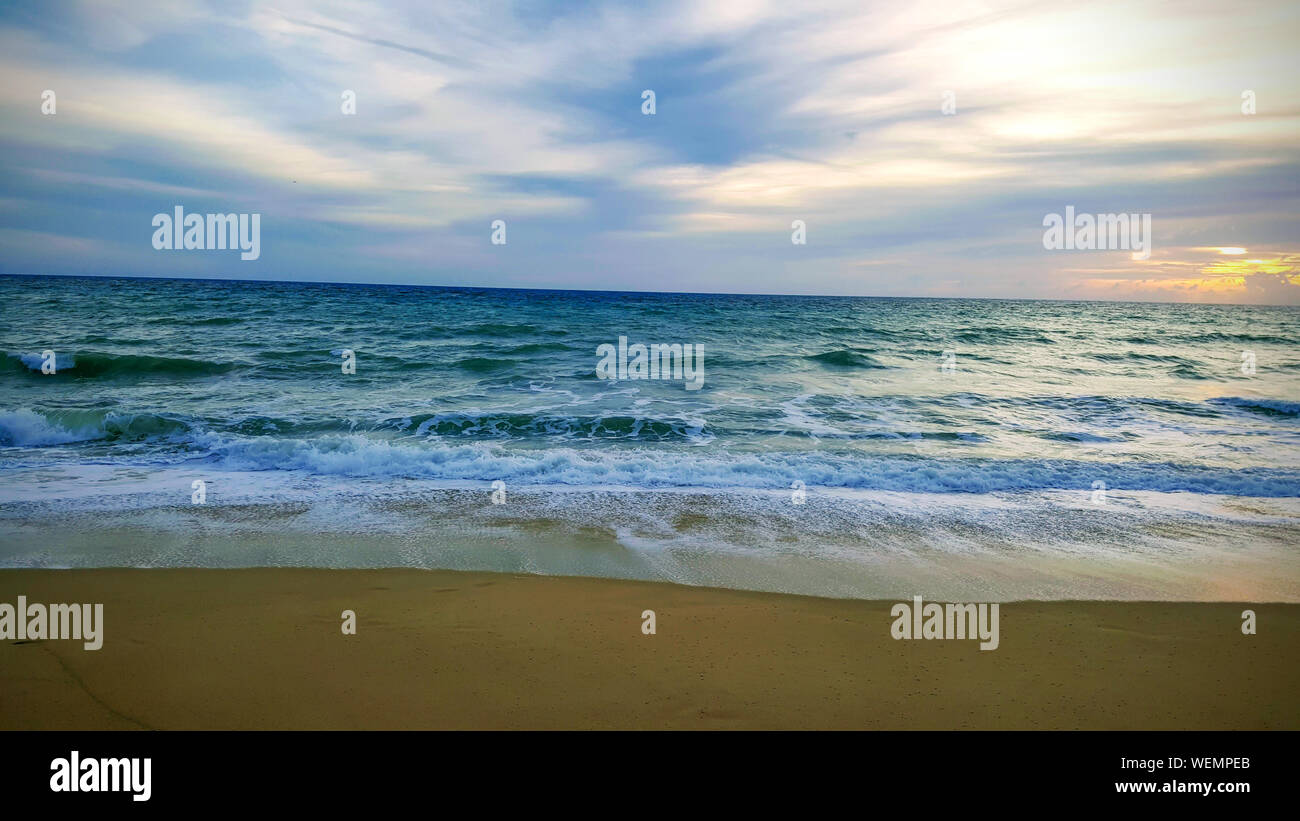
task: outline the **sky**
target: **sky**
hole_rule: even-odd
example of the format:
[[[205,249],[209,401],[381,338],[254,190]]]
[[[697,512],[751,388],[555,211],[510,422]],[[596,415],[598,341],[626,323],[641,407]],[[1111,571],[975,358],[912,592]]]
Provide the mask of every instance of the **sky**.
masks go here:
[[[648,291],[1133,300],[1300,304],[1300,4],[1287,0],[1186,2],[788,2],[338,2],[331,0],[111,2],[19,1],[0,6],[0,273],[162,276]],[[260,257],[219,250],[156,250],[152,219],[180,205],[188,213],[260,213]],[[1152,214],[1151,253],[1044,248],[1044,219],[1069,207],[1082,214]],[[492,243],[494,220],[505,221],[505,244]],[[654,92],[654,114],[643,113],[646,90]],[[801,220],[805,243],[791,242]],[[343,113],[350,90],[356,113]]]

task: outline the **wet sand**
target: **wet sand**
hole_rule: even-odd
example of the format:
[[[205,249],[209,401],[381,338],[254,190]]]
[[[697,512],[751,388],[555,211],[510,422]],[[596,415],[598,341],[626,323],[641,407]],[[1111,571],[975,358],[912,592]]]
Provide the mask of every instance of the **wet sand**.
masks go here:
[[[104,603],[104,647],[94,652],[71,640],[0,641],[0,728],[5,729],[837,728],[842,729],[1300,729],[1294,694],[1300,687],[1300,605],[1142,602],[1012,602],[1001,605],[999,649],[981,652],[975,640],[892,640],[890,601],[830,599],[619,580],[424,570],[212,569],[0,570],[0,602]],[[1249,607],[1258,614],[1258,635],[1241,634],[1241,611]],[[344,635],[340,628],[342,610],[356,611],[356,635]],[[656,611],[656,635],[642,634],[642,613]]]

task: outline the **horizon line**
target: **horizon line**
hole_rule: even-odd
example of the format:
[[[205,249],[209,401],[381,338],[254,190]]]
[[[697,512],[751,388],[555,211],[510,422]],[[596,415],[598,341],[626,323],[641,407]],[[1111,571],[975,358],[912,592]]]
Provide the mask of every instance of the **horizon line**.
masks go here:
[[[0,277],[19,278],[114,279],[190,282],[238,282],[263,284],[328,285],[350,287],[418,288],[499,291],[531,291],[556,293],[618,294],[660,296],[710,296],[830,299],[910,299],[1035,302],[1053,303],[1058,302],[1110,304],[1291,308],[1296,310],[1300,305],[1270,303],[1245,303],[1139,300],[1129,299],[1119,300],[1072,298],[964,296],[919,296],[864,294],[826,294],[804,293],[683,291],[651,291],[585,288],[427,284],[383,282],[351,282],[328,280],[246,279],[235,277],[197,277],[109,274],[69,274],[20,272],[16,273],[0,273]]]

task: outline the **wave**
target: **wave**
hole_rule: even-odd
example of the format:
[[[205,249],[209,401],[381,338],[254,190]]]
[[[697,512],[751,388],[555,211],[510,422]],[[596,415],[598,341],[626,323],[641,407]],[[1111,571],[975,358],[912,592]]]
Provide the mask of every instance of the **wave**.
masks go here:
[[[1207,400],[1210,404],[1225,405],[1269,416],[1278,416],[1289,417],[1300,416],[1300,402],[1262,398],[1220,397]]]
[[[102,410],[65,410],[40,413],[25,409],[0,411],[0,446],[41,447],[96,440],[119,441],[138,441],[184,433],[192,429],[186,422],[169,417],[152,414],[126,414]]]
[[[888,367],[864,353],[854,350],[840,349],[806,356],[805,359],[829,366],[847,368],[884,369]]]
[[[25,447],[58,445],[73,442],[102,438],[103,432],[97,428],[70,429],[49,420],[45,417],[29,410],[22,409],[14,411],[0,411],[0,445]]]
[[[40,353],[24,353],[14,354],[10,353],[5,361],[11,369],[19,372],[32,371],[41,372],[45,362],[45,357]],[[56,374],[67,370],[75,366],[75,359],[71,354],[63,353],[56,353],[53,362]]]
[[[581,439],[618,439],[696,443],[714,438],[704,430],[705,422],[700,418],[620,415],[581,415],[478,413],[421,414],[366,423],[337,418],[289,419],[258,415],[228,421],[186,419],[149,413],[133,414],[96,409],[41,411],[18,409],[0,411],[0,444],[36,447],[94,440],[136,441],[188,432],[249,437],[273,436],[308,440],[312,437],[355,433],[386,437],[396,435],[415,440],[443,436],[524,439],[546,437]],[[746,432],[781,434],[782,429]],[[897,434],[872,434],[884,438],[896,438]]]
[[[1125,352],[1123,353],[1095,353],[1087,355],[1094,359],[1104,362],[1145,362],[1189,366],[1195,364],[1179,356],[1140,353],[1136,352]]]
[[[480,323],[469,327],[448,329],[455,335],[498,337],[506,337],[538,334],[557,335],[557,329],[544,329],[532,324]]]
[[[1111,491],[1135,490],[1272,497],[1300,497],[1300,470],[1268,468],[1237,469],[1165,463],[1094,463],[1072,460],[937,459],[902,454],[865,459],[860,454],[816,452],[794,453],[728,453],[670,452],[648,448],[606,449],[552,448],[541,450],[513,449],[481,443],[461,445],[395,443],[356,435],[325,436],[313,439],[239,438],[199,435],[211,461],[228,470],[297,470],[315,474],[369,477],[516,482],[526,485],[616,486],[647,488],[725,488],[786,489],[798,480],[810,487],[945,493],[981,493],[1035,490],[1091,490],[1093,481],[1102,480]]]
[[[1057,344],[1055,340],[1032,329],[1009,326],[990,326],[965,329],[955,334],[954,339],[961,342],[976,344],[991,344],[1003,342],[1009,342],[1043,344]]]
[[[1137,434],[1116,432],[1144,422],[1192,431],[1212,420],[1229,420],[1242,414],[1272,419],[1276,433],[1286,433],[1300,416],[1300,402],[1267,398],[1218,397],[1195,402],[1136,397],[1074,396],[998,397],[962,392],[930,397],[887,395],[868,397],[832,394],[806,394],[777,408],[756,407],[719,414],[717,408],[691,404],[676,410],[567,413],[564,408],[510,411],[467,410],[420,413],[374,418],[327,414],[204,417],[104,409],[0,411],[0,444],[39,446],[90,440],[133,441],[191,430],[230,435],[311,438],[324,435],[353,433],[403,440],[450,438],[530,441],[540,446],[554,441],[636,441],[694,445],[716,440],[729,443],[770,442],[773,438],[800,437],[845,442],[909,440],[967,444],[990,442],[986,427],[997,424],[1004,407],[1020,413],[1028,409],[1047,416],[1021,431],[1047,440],[1080,443],[1126,442]]]
[[[1116,341],[1134,344],[1151,345],[1163,345],[1207,343],[1220,343],[1241,344],[1260,343],[1286,345],[1295,345],[1296,339],[1269,334],[1211,332],[1212,333],[1202,333],[1169,335],[1164,333],[1147,336],[1135,335],[1121,337]]]
[[[1040,434],[1041,438],[1053,441],[1057,441],[1081,443],[1111,443],[1125,441],[1123,436],[1103,436],[1086,432],[1052,432]]]
[[[1197,369],[1194,365],[1188,364],[1181,364],[1170,370],[1170,375],[1184,379],[1205,380],[1210,378]]]
[[[240,317],[217,317],[191,318],[183,316],[165,316],[148,320],[150,324],[193,326],[221,327],[245,323],[247,319]]]
[[[623,415],[593,416],[569,416],[545,414],[501,414],[445,413],[428,415],[419,415],[402,420],[397,427],[402,430],[413,426],[416,436],[546,436],[667,440],[671,439],[698,440],[703,436],[703,420],[681,418],[659,418]],[[393,426],[391,420],[382,427]]]
[[[1177,341],[1196,342],[1261,343],[1292,345],[1296,342],[1295,338],[1290,338],[1267,334],[1213,332],[1184,337],[1179,337]]]
[[[834,337],[842,337],[846,336],[883,341],[901,341],[910,342],[928,339],[929,335],[923,331],[915,331],[907,329],[897,329],[893,331],[878,327],[869,327],[838,325],[830,325],[816,332],[822,335]]]
[[[89,352],[85,353],[56,353],[55,362],[56,375],[69,373],[80,378],[105,378],[156,375],[178,377],[202,377],[226,374],[238,368],[237,364],[192,359],[133,354],[109,354]],[[8,360],[14,368],[40,372],[43,360],[41,353],[8,354]]]
[[[508,355],[523,355],[539,353],[558,352],[564,352],[574,350],[572,346],[562,343],[530,343],[507,349],[504,353]]]
[[[470,357],[453,362],[455,366],[467,371],[475,373],[488,373],[512,368],[520,364],[519,360],[505,359],[495,359],[483,357]]]

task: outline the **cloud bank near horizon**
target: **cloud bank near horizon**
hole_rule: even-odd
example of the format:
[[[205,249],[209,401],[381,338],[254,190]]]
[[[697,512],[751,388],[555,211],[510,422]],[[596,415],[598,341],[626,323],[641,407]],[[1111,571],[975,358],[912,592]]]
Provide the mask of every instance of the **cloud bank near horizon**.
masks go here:
[[[1072,6],[993,2],[847,3],[373,3],[284,1],[275,3],[64,2],[7,4],[0,12],[0,142],[4,155],[0,272],[204,277],[630,290],[1174,300],[1300,304],[1300,101],[1295,50],[1300,8],[1280,0],[1239,4],[1111,2]],[[255,262],[222,252],[158,252],[150,244],[152,216],[180,204],[189,212],[260,212],[263,250]],[[1050,251],[1043,248],[1043,218],[1070,206],[1087,213],[1152,213],[1154,250],[1146,260],[1125,251]],[[506,245],[492,245],[490,224],[499,218],[509,226]],[[806,224],[807,244],[791,244],[793,220]],[[57,113],[42,114],[43,91],[56,92]],[[641,113],[645,88],[655,91],[655,114]],[[343,91],[355,92],[355,115],[340,110]],[[1244,91],[1251,91],[1256,113],[1243,114]]]

